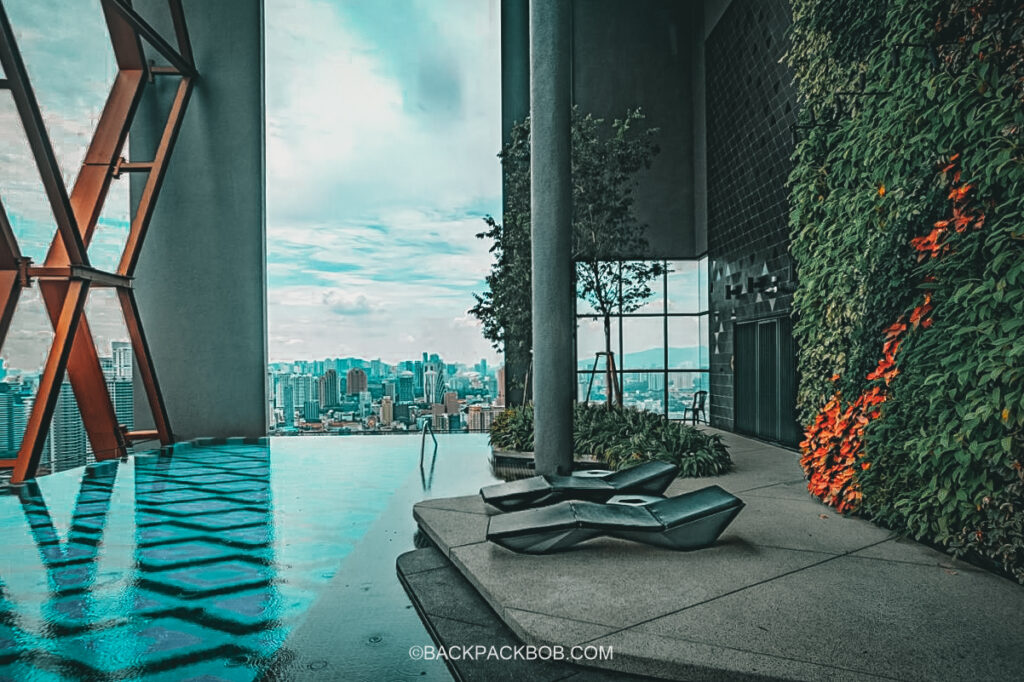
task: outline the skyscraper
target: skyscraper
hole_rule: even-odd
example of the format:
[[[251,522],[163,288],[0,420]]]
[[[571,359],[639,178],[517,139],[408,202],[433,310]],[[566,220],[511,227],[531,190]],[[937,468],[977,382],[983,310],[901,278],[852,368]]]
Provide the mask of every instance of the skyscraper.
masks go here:
[[[133,351],[130,343],[126,342],[115,341],[111,343],[114,373],[116,379],[131,379],[133,374]]]
[[[431,361],[424,365],[423,381],[424,387],[424,400],[429,403],[433,403],[441,401],[446,383],[446,375],[443,363]]]
[[[382,426],[389,426],[394,420],[394,404],[391,397],[386,396],[381,400],[380,407],[380,420]]]
[[[321,405],[325,408],[331,408],[337,405],[339,393],[338,390],[338,377],[336,371],[329,368],[319,380],[320,387],[319,396]]]
[[[346,381],[346,395],[358,395],[367,390],[368,380],[365,371],[359,368],[352,368],[347,372]]]
[[[293,427],[295,414],[294,391],[290,381],[284,383],[283,394],[283,399],[284,427]]]
[[[439,397],[436,393],[436,388],[439,375],[433,368],[424,370],[424,401],[430,403],[435,403]]]
[[[457,393],[453,391],[444,392],[444,410],[446,414],[459,414],[459,405]]]
[[[130,378],[108,378],[106,382],[107,388],[113,402],[118,423],[130,430],[134,429],[134,412],[133,383]]]
[[[60,388],[49,435],[52,461],[58,469],[66,469],[86,464],[86,433],[70,383],[65,381]]]
[[[398,378],[398,403],[408,403],[413,402],[415,394],[415,387],[414,376],[411,371],[405,371],[400,374]]]
[[[27,412],[24,398],[18,390],[19,384],[0,383],[0,452],[4,452],[11,457],[18,449],[26,426]]]

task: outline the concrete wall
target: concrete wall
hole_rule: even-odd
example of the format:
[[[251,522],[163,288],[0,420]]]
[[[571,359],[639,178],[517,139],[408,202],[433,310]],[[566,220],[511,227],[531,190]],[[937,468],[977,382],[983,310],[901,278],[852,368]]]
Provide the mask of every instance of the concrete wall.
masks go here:
[[[637,189],[635,209],[637,217],[648,226],[648,249],[646,253],[613,255],[621,257],[684,258],[701,255],[694,227],[694,147],[692,45],[699,15],[699,5],[675,0],[578,0],[574,2],[573,25],[573,101],[585,112],[611,119],[622,116],[628,108],[642,107],[650,125],[660,128],[659,143],[661,150],[650,170],[644,174]]]
[[[264,435],[267,429],[266,396],[266,290],[263,11],[262,0],[184,0],[197,67],[200,72],[139,263],[136,286],[141,314],[176,437],[183,439],[199,436]],[[148,90],[130,138],[132,160],[150,160],[166,115],[167,100],[178,79],[164,77]],[[165,35],[174,38],[164,0],[136,0],[133,6]],[[137,422],[144,426],[149,411],[140,386],[136,386]],[[136,174],[131,178],[133,199],[137,198],[145,178]]]

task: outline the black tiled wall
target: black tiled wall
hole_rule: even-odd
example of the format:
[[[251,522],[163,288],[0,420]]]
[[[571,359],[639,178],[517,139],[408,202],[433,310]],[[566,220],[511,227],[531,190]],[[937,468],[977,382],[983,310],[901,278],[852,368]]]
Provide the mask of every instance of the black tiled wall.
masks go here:
[[[791,21],[788,0],[734,0],[708,38],[706,46],[706,74],[709,274],[711,282],[710,355],[711,424],[728,430],[734,427],[732,354],[734,323],[790,314],[792,296],[788,285],[795,282],[788,251],[787,192],[785,186],[791,167],[790,157],[793,147],[791,124],[795,123],[797,103],[790,70],[780,62],[787,47],[786,32]],[[775,295],[747,293],[747,278],[764,276],[777,276],[781,290]],[[726,299],[726,285],[743,286],[744,293],[737,298]]]

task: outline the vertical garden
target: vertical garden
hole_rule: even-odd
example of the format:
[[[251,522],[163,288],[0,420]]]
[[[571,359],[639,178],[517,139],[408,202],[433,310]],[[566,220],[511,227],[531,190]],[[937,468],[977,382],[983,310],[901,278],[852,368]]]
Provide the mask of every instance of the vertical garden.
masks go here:
[[[913,537],[993,562],[1024,581],[1024,112],[1024,4],[1018,0],[794,0],[789,59],[803,105],[790,185],[792,249],[800,284],[793,303],[800,378],[798,407],[805,432],[801,458],[813,494],[842,511],[861,513]]]

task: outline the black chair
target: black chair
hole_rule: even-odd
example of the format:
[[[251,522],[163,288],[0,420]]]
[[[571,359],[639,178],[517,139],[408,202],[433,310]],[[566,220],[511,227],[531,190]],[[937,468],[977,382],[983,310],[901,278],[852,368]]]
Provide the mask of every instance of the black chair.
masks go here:
[[[540,554],[564,549],[593,538],[604,535],[679,550],[692,550],[710,546],[743,508],[744,502],[718,486],[708,487],[668,499],[659,499],[637,506],[628,497],[619,503],[600,504],[586,501],[566,501],[551,506],[508,513],[490,517],[487,539],[507,549],[520,553]]]
[[[684,412],[683,417],[685,421],[688,412],[691,416],[691,422],[694,426],[701,420],[706,424],[708,423],[705,409],[708,392],[703,390],[699,390],[694,395],[691,407],[684,407]]]
[[[637,494],[660,495],[677,476],[679,470],[676,465],[662,461],[651,461],[629,468],[597,476],[539,476],[483,487],[479,492],[485,502],[504,511],[510,511],[552,504],[565,500],[575,499],[602,502],[618,494]]]

